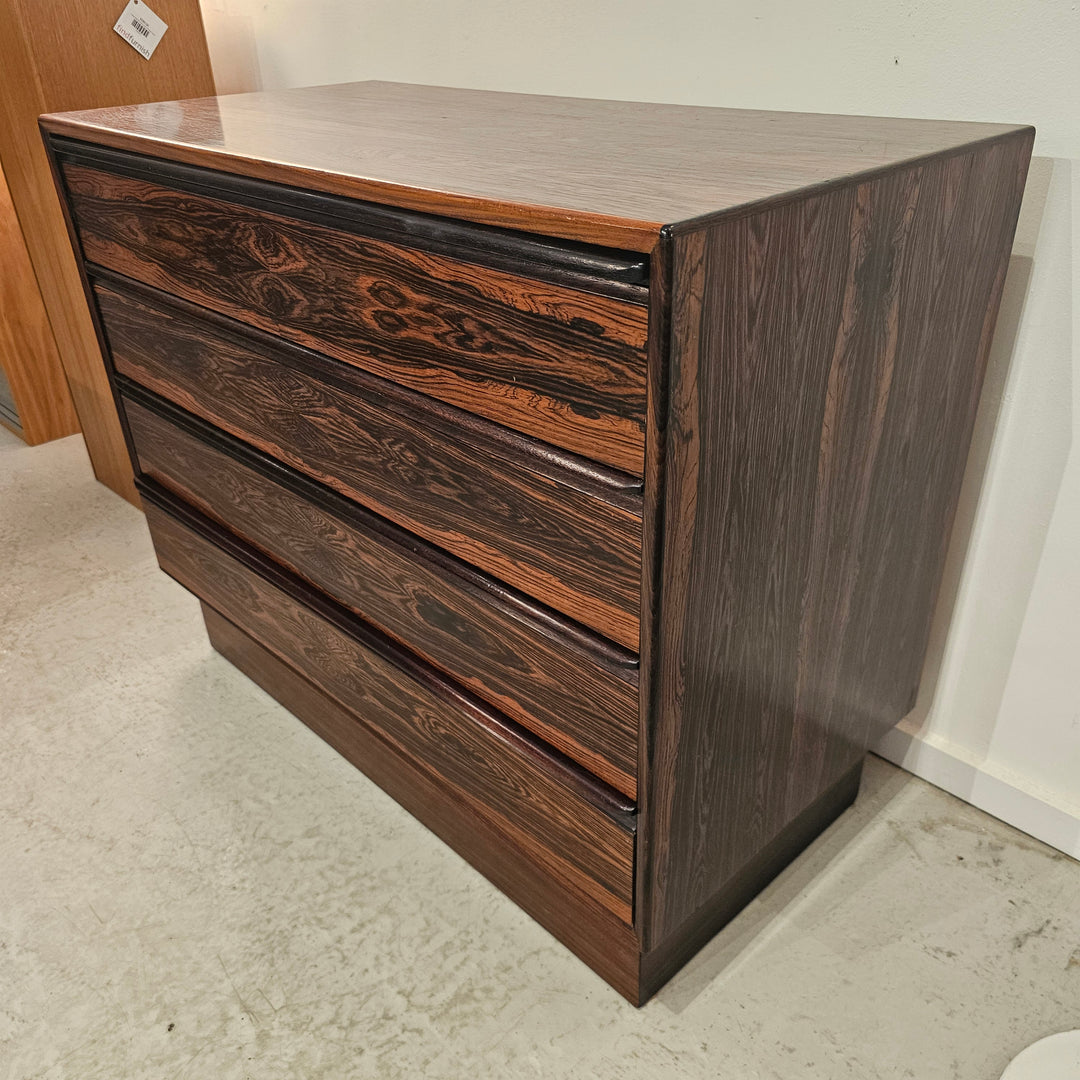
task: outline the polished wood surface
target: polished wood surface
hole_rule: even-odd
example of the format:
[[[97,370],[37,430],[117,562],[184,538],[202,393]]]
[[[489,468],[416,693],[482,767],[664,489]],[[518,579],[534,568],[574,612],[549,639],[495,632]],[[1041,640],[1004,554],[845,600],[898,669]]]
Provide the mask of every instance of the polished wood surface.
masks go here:
[[[660,638],[655,663],[649,787],[642,828],[651,836],[641,928],[647,945],[672,935],[789,822],[839,779],[910,707],[916,691],[1031,149],[1029,132],[981,147],[675,239]]]
[[[639,1004],[639,946],[631,925],[568,883],[547,873],[495,820],[461,799],[460,794],[382,739],[360,716],[349,712],[205,603],[202,610],[212,646],[363,772],[557,938],[633,1004]]]
[[[62,166],[79,165],[168,188],[174,192],[185,192],[281,215],[365,237],[437,254],[598,295],[616,297],[647,306],[649,274],[648,255],[490,226],[266,181],[54,136],[49,140]]]
[[[616,488],[608,501],[582,489],[576,473],[547,468],[544,458],[499,453],[500,446],[466,439],[463,423],[449,423],[421,401],[396,395],[363,373],[315,355],[301,356],[246,337],[238,323],[231,331],[183,312],[101,286],[95,289],[117,371],[177,404],[623,645],[637,650],[640,540],[640,499],[630,495],[625,509]]]
[[[0,409],[0,422],[12,429],[31,445],[74,434],[79,427],[48,317],[36,280],[26,244],[4,176],[0,170],[0,367],[7,379],[18,414],[17,418],[6,416]]]
[[[1000,135],[1011,129],[1003,125],[753,111],[497,93],[380,82],[365,82],[141,106],[45,119],[48,130],[71,137],[242,174],[469,220],[644,252],[651,251],[661,226],[784,196],[810,186],[881,169]]]
[[[629,654],[614,650],[515,593],[317,484],[158,401],[124,401],[142,471],[416,652],[631,798],[636,791],[637,665]]]
[[[859,792],[863,761],[861,757],[851,768],[822,792],[812,803],[784,825],[771,840],[755,852],[671,934],[642,950],[637,974],[637,1003],[644,1003],[674,975],[794,859],[854,802]]]
[[[366,768],[635,1003],[641,1003],[853,800],[865,750],[909,708],[917,686],[1033,139],[1031,128],[644,106],[361,84],[48,119],[81,221],[108,348],[139,451],[163,563],[219,610],[206,616],[217,646],[340,748]],[[484,332],[446,350],[353,302],[342,266],[374,257],[370,280],[409,281],[408,311],[444,304],[468,335],[479,311]],[[524,412],[492,392],[521,378]],[[478,389],[471,397],[447,398],[447,373]],[[630,444],[609,434],[628,419],[636,428]],[[555,296],[577,306],[562,330]],[[551,311],[522,297],[551,296]]]
[[[3,73],[3,91],[0,95],[0,154],[67,380],[97,479],[132,501],[136,501],[129,458],[97,344],[37,120],[41,112],[114,106],[126,103],[212,94],[214,87],[197,0],[158,0],[153,9],[170,27],[149,63],[111,30],[124,5],[113,0],[81,0],[76,5],[55,0],[0,0],[0,69]]]
[[[641,597],[641,618],[639,632],[639,705],[637,798],[640,820],[644,821],[657,768],[671,767],[672,762],[655,759],[655,726],[659,636],[663,621],[660,600],[662,592],[665,481],[668,439],[667,435],[673,263],[672,236],[665,229],[651,255],[650,310],[648,347],[648,368],[645,485],[643,506]],[[641,914],[647,905],[643,901],[653,886],[649,877],[654,830],[638,830],[634,885],[639,901],[635,925],[641,924]]]
[[[183,297],[564,448],[640,475],[643,460],[646,310],[639,305],[568,288],[249,207],[79,165],[62,168],[86,260]]]
[[[147,516],[161,568],[347,709],[362,712],[364,721],[399,751],[456,791],[461,799],[491,818],[555,878],[567,881],[629,923],[632,890],[633,814],[612,798],[588,797],[588,787],[546,750],[523,737],[519,729],[423,665],[379,640],[358,621],[337,615],[334,623],[285,591],[304,596],[298,580],[277,576],[275,584],[154,504],[153,498],[146,501]],[[271,571],[253,557],[248,560],[268,575]]]

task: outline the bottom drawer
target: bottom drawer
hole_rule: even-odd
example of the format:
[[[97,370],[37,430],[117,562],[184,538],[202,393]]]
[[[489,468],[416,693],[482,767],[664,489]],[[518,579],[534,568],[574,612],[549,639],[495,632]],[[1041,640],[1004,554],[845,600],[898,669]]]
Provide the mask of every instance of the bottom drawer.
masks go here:
[[[188,507],[147,489],[147,515],[161,567],[169,574],[362,721],[401,754],[433,776],[497,829],[505,842],[556,879],[592,897],[625,922],[631,922],[634,808],[620,795],[594,778],[333,602]],[[154,504],[155,497],[170,505],[168,511]]]

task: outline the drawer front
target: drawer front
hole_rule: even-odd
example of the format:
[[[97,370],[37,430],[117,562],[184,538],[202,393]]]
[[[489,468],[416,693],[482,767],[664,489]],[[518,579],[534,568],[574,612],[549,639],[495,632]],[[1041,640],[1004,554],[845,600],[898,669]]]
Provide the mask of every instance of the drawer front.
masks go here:
[[[594,897],[625,920],[630,921],[633,855],[633,814],[630,808],[544,752],[540,744],[522,737],[515,725],[486,708],[429,667],[357,623],[350,627],[348,613],[328,603],[315,610],[301,601],[304,584],[290,575],[265,576],[257,557],[236,546],[230,553],[218,544],[230,542],[193,518],[185,523],[149,502],[146,512],[160,563],[165,571],[372,728],[399,751],[453,789],[461,799],[479,810],[550,873]]]
[[[337,495],[183,414],[170,416],[165,403],[125,400],[125,410],[142,471],[434,664],[628,796],[636,794],[637,724],[637,667],[627,655],[537,612],[535,605]]]
[[[581,489],[587,478],[550,468],[547,459],[496,443],[464,441],[460,422],[429,410],[417,394],[403,401],[400,390],[337,362],[295,349],[274,354],[274,340],[232,331],[220,317],[203,318],[98,285],[95,291],[116,370],[195,414],[630,649],[637,649],[640,596],[641,496],[623,497],[622,507]]]
[[[558,446],[638,475],[643,473],[647,309],[634,303],[587,293],[265,211],[75,164],[66,164],[64,176],[79,237],[88,260],[325,353]]]

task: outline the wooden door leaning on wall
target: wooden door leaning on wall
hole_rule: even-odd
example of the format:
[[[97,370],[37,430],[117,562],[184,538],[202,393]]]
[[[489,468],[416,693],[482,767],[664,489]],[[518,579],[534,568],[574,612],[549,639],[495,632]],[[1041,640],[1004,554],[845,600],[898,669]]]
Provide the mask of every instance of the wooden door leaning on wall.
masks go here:
[[[150,60],[146,60],[112,30],[123,6],[120,0],[82,0],[77,4],[55,0],[0,0],[0,69],[5,72],[0,94],[0,159],[66,379],[66,390],[55,368],[41,392],[52,397],[56,409],[70,413],[66,431],[62,423],[50,438],[76,430],[65,395],[68,390],[81,424],[94,471],[99,480],[137,505],[129,460],[38,127],[36,118],[42,113],[213,95],[214,84],[198,0],[154,0],[153,9],[169,26]]]

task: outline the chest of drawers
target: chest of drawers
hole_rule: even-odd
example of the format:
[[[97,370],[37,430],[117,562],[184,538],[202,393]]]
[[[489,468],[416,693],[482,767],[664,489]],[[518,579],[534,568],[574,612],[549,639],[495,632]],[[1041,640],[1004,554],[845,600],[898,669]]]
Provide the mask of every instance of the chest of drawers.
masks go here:
[[[42,122],[161,566],[200,598],[212,644],[393,795],[629,999],[641,1003],[854,798],[865,749],[907,711],[915,695],[1031,148],[1031,128],[653,106],[362,83],[48,116]]]

